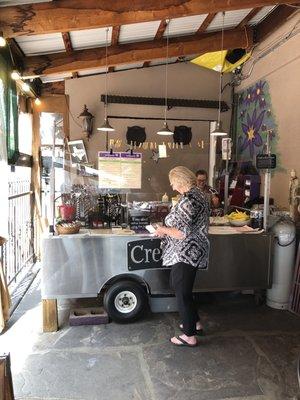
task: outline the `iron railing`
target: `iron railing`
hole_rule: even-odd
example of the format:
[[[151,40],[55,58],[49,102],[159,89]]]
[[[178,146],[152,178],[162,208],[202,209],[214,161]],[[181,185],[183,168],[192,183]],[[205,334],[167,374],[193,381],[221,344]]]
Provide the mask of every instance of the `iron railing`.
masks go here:
[[[33,264],[34,260],[34,235],[32,209],[32,193],[30,180],[26,179],[14,180],[9,182],[9,191],[8,232],[8,241],[1,248],[2,253],[1,256],[3,266],[8,285],[13,285],[21,271]]]

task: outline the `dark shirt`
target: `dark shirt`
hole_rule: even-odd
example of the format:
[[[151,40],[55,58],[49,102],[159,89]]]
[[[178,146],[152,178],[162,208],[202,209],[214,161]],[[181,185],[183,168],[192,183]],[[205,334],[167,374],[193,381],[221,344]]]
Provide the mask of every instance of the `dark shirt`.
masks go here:
[[[181,196],[177,204],[172,209],[166,218],[165,223],[167,227],[174,227],[184,234],[184,239],[177,239],[167,236],[162,239],[163,261],[163,265],[168,266],[173,265],[179,262],[183,262],[200,269],[206,269],[208,265],[209,249],[208,230],[210,209],[208,200],[203,192],[198,187],[193,187],[188,192]]]

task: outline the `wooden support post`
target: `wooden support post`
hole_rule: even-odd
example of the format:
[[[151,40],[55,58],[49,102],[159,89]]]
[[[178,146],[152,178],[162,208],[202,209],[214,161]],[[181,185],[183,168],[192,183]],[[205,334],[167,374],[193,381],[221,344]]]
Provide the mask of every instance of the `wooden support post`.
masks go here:
[[[45,300],[42,300],[43,308],[43,332],[54,332],[58,330],[58,317],[57,304],[57,300],[55,299],[49,299]]]

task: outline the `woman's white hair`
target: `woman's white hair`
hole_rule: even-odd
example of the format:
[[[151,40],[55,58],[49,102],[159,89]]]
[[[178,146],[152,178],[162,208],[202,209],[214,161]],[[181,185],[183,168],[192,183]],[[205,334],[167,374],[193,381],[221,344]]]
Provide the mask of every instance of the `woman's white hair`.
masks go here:
[[[196,180],[196,176],[192,171],[187,168],[183,166],[178,166],[169,171],[169,179],[171,184],[175,183],[180,186],[186,186],[190,188],[191,187],[196,186],[197,182]]]

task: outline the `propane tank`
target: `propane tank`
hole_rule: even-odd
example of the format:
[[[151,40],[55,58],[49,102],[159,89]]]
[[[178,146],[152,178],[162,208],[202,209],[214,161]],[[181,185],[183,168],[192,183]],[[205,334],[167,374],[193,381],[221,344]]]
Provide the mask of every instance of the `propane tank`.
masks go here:
[[[272,232],[274,236],[273,272],[272,288],[267,291],[267,305],[273,308],[286,310],[289,306],[289,301],[292,285],[295,260],[295,251],[296,245],[295,241],[296,235],[296,230],[293,221],[288,217],[282,217],[272,228]]]

